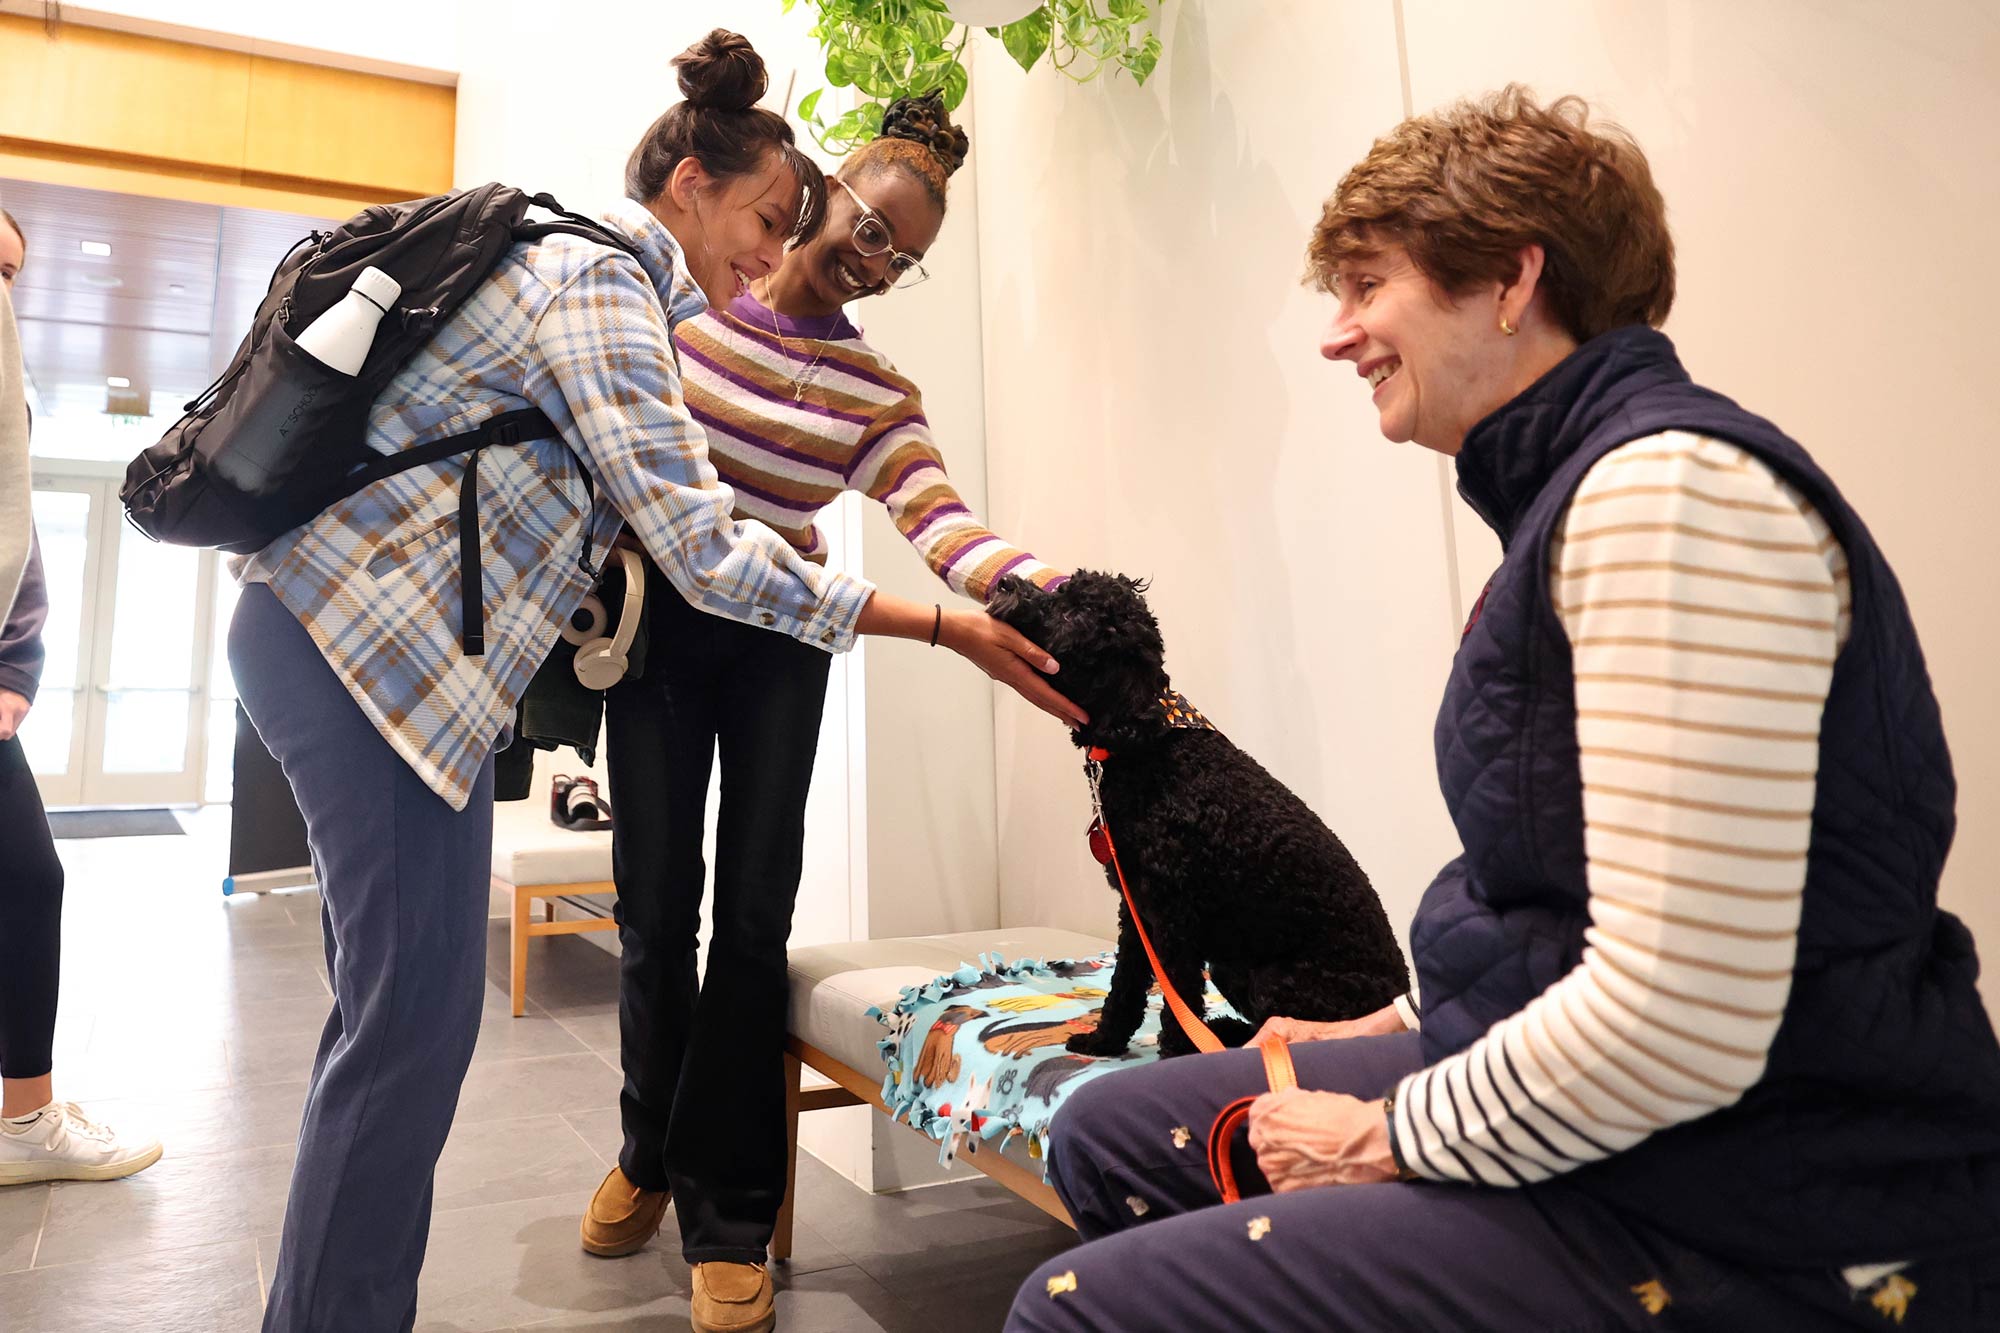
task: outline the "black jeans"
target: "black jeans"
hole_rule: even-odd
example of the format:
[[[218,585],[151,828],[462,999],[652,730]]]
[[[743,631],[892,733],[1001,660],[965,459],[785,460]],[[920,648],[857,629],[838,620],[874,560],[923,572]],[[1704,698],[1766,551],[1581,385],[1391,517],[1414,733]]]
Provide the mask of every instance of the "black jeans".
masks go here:
[[[0,743],[0,1013],[0,1077],[33,1078],[50,1073],[58,994],[64,872],[55,850],[46,814],[20,741],[14,737]]]
[[[783,1197],[786,1172],[783,1054],[787,1001],[787,946],[802,867],[805,811],[830,663],[828,655],[774,632],[722,619],[691,607],[657,570],[648,568],[649,649],[644,678],[620,683],[607,694],[607,764],[614,812],[614,873],[621,947],[622,1169],[635,1186],[672,1190],[686,1261],[763,1262]],[[704,884],[704,814],[713,756],[720,751],[721,771],[712,933],[705,976],[697,980],[697,941]]]

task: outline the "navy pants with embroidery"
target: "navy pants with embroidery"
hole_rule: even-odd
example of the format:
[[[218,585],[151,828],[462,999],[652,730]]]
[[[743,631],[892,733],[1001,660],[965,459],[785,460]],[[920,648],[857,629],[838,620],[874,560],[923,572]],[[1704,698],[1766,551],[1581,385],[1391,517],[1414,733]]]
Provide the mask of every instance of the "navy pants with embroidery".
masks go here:
[[[1077,1090],[1052,1127],[1051,1178],[1086,1242],[1041,1266],[1019,1290],[1005,1328],[1011,1333],[1376,1333],[1393,1330],[1565,1333],[1584,1330],[1965,1330],[2000,1327],[2000,1288],[1991,1265],[1920,1265],[1905,1276],[1917,1289],[1898,1322],[1851,1293],[1835,1271],[1751,1273],[1642,1230],[1560,1179],[1525,1189],[1490,1189],[1428,1183],[1334,1187],[1271,1195],[1241,1134],[1234,1155],[1245,1200],[1222,1206],[1206,1169],[1207,1130],[1224,1104],[1266,1087],[1260,1055],[1250,1050],[1177,1058],[1100,1078]],[[1421,1064],[1417,1036],[1408,1034],[1296,1045],[1293,1049],[1302,1087],[1374,1099]]]

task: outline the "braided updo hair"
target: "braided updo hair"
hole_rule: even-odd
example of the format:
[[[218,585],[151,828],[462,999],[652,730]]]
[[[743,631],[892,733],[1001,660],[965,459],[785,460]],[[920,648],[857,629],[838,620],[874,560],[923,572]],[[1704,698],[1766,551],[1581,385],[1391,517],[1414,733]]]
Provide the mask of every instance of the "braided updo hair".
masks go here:
[[[757,171],[774,150],[804,189],[789,241],[797,245],[816,236],[826,212],[826,183],[822,171],[799,149],[792,128],[782,115],[756,105],[769,87],[764,62],[744,36],[718,27],[672,60],[684,100],[670,108],[650,126],[628,159],[624,181],[628,197],[642,204],[660,197],[679,161],[691,156],[712,176],[723,181]]]
[[[964,130],[950,121],[940,89],[923,96],[896,98],[885,111],[880,135],[857,151],[847,167],[847,174],[870,175],[893,168],[904,170],[920,182],[940,210],[946,206],[948,179],[964,162],[969,152],[969,139]]]

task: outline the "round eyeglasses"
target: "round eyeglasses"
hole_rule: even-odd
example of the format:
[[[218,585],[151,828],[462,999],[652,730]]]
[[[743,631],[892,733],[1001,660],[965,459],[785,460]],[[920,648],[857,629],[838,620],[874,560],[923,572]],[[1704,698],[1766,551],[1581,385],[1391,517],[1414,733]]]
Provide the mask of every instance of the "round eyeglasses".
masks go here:
[[[846,191],[861,213],[852,231],[853,244],[862,254],[871,258],[886,253],[889,257],[887,268],[890,288],[905,289],[921,284],[929,278],[929,273],[917,257],[893,248],[889,224],[842,179],[836,176],[833,181]]]

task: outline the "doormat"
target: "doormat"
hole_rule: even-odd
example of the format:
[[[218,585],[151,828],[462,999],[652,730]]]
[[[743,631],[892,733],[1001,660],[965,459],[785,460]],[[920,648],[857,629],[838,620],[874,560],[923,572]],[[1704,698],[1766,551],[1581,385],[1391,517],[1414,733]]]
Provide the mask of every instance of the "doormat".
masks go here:
[[[52,812],[47,815],[51,830],[55,839],[80,839],[172,835],[182,835],[186,832],[172,811],[162,809],[90,810]]]

